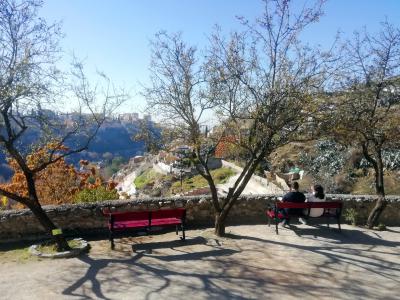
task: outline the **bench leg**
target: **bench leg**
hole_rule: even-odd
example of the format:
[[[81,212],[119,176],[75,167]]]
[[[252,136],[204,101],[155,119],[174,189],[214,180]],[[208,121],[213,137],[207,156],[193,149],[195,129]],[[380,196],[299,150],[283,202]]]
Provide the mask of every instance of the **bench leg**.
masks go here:
[[[185,232],[184,225],[183,224],[179,225],[181,226],[182,233],[182,237],[179,238],[183,241],[185,241]]]
[[[274,218],[275,224],[275,228],[276,226],[275,231],[276,229],[276,233],[278,236],[278,223],[277,218]]]
[[[327,227],[330,228],[330,217],[327,217]]]
[[[110,229],[109,238],[111,245],[111,250],[114,250],[115,249],[114,238],[113,233]]]
[[[341,232],[341,229],[340,218],[337,218],[337,220],[339,232]]]
[[[268,217],[268,227],[270,227],[271,223],[271,219],[272,218]]]
[[[178,235],[178,225],[176,225],[176,235]]]

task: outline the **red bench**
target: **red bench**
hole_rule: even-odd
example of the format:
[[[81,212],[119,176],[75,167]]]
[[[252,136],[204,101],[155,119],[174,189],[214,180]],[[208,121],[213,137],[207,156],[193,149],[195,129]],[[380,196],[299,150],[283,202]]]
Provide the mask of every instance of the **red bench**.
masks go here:
[[[335,218],[338,225],[339,231],[341,231],[341,227],[340,220],[343,204],[342,202],[338,201],[316,202],[306,202],[300,203],[286,202],[276,201],[274,209],[270,208],[266,212],[268,219],[268,227],[271,223],[271,220],[275,220],[276,234],[278,234],[278,224],[284,217],[280,210],[286,208],[308,209],[308,214],[300,216],[307,219],[326,218],[327,220],[327,225],[329,228],[329,222],[330,218]],[[324,210],[323,214],[318,217],[310,217],[310,208],[323,208]],[[299,217],[299,215],[290,215],[290,212],[288,217],[292,216]]]
[[[111,212],[108,210],[103,211],[103,214],[108,217],[109,238],[111,243],[111,249],[114,249],[114,236],[116,232],[118,232],[129,229],[135,229],[144,228],[148,231],[153,226],[159,226],[163,227],[168,226],[175,226],[177,236],[179,227],[182,231],[182,235],[181,240],[185,240],[185,226],[186,210],[183,208],[177,208],[175,209],[166,209],[151,211],[139,211],[117,212]]]

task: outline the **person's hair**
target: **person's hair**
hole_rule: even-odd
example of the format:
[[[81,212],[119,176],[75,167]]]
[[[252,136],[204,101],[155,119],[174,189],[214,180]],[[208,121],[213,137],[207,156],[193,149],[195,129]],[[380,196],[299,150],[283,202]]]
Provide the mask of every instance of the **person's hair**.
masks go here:
[[[325,196],[324,191],[322,186],[317,184],[318,185],[314,185],[315,197],[320,199],[324,199]]]
[[[292,185],[293,189],[298,190],[299,189],[299,185],[297,181],[295,181],[295,183],[294,181]]]

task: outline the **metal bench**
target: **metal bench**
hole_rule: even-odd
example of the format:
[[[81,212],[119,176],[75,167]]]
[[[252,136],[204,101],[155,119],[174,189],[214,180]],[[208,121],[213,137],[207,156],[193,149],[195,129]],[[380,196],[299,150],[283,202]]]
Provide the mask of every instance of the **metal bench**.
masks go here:
[[[182,235],[181,240],[185,240],[185,226],[186,210],[183,208],[177,208],[175,209],[167,209],[143,211],[112,212],[109,210],[104,210],[103,214],[108,217],[109,239],[111,243],[111,249],[115,248],[114,239],[115,233],[130,229],[136,229],[145,228],[149,232],[153,226],[158,226],[162,227],[171,226],[176,226],[176,234],[178,235],[179,227],[182,231]]]
[[[268,226],[270,226],[272,220],[274,220],[276,229],[276,234],[278,234],[278,224],[280,220],[284,219],[284,215],[279,211],[286,208],[299,209],[308,209],[308,214],[300,216],[308,219],[327,218],[327,226],[329,227],[330,224],[329,221],[331,218],[335,218],[338,225],[339,232],[341,229],[340,219],[343,205],[343,203],[339,201],[313,202],[305,202],[301,203],[287,202],[283,202],[277,201],[274,208],[270,208],[266,211],[266,215],[268,218]],[[310,214],[311,208],[323,208],[324,211],[322,215],[317,217],[311,217]],[[299,217],[299,214],[291,215],[289,212],[289,217],[294,216]]]

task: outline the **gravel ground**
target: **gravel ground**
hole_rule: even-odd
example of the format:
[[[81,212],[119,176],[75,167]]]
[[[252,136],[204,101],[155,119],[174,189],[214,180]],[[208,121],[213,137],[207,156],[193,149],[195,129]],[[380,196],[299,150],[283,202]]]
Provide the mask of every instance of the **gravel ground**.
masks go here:
[[[56,260],[12,259],[16,251],[0,253],[0,299],[7,299],[400,299],[400,228],[390,228],[382,233],[344,225],[342,233],[331,228],[297,225],[289,229],[281,229],[279,235],[275,235],[274,228],[263,225],[241,225],[227,228],[228,238],[216,238],[212,233],[212,229],[188,230],[186,242],[180,242],[172,232],[152,235],[116,239],[116,250],[111,251],[107,240],[91,240],[91,252],[77,258]]]

